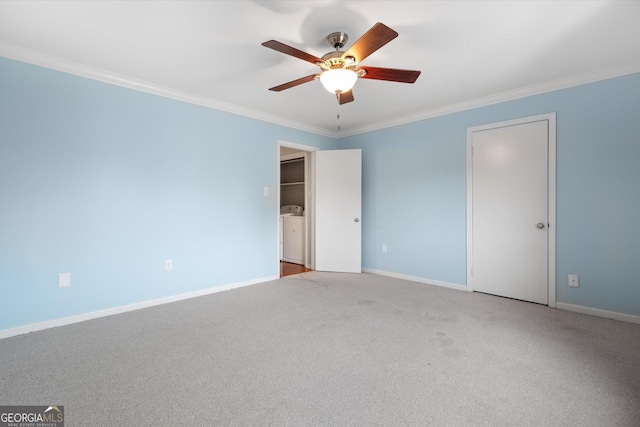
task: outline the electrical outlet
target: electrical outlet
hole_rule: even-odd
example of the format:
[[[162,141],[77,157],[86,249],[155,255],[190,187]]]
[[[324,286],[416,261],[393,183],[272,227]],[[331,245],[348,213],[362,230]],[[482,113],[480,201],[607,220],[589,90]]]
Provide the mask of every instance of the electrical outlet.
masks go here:
[[[382,244],[382,249],[381,247],[382,253],[387,253],[388,249],[386,244]]]
[[[571,287],[579,287],[579,276],[577,275],[569,274],[568,277],[568,285]]]
[[[165,260],[165,271],[171,271],[172,269],[172,260]]]

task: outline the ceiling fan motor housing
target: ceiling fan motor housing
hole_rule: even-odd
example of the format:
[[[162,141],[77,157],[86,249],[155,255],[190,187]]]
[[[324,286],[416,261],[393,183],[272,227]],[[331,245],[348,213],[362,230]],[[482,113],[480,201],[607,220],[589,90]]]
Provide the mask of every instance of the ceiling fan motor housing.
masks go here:
[[[324,70],[345,68],[346,69],[351,69],[355,68],[355,58],[350,56],[346,57],[343,56],[345,52],[339,50],[332,52],[328,53],[321,57],[322,62],[316,64]]]
[[[332,69],[348,69],[353,70],[355,67],[355,58],[351,57],[343,57],[345,52],[340,50],[345,46],[348,40],[348,35],[343,32],[334,32],[325,37],[328,44],[337,50],[326,54],[321,58],[322,62],[315,63],[325,71]]]

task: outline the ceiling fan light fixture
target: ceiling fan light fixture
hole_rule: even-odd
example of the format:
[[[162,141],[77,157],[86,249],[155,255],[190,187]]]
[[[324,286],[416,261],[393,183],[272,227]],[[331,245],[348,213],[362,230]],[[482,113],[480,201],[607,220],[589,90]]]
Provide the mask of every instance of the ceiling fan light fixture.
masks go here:
[[[354,71],[347,69],[331,69],[323,72],[320,76],[320,80],[324,88],[331,93],[344,93],[350,91],[354,85],[358,77],[358,75]]]
[[[270,40],[261,44],[263,46],[308,62],[318,66],[323,72],[310,75],[270,88],[270,91],[280,92],[314,80],[319,79],[326,90],[335,95],[339,105],[355,101],[351,90],[358,78],[406,83],[414,83],[420,74],[420,71],[391,68],[371,67],[371,66],[356,68],[363,60],[398,36],[397,32],[379,22],[374,25],[349,48],[345,51],[340,50],[346,45],[348,37],[345,33],[339,32],[332,33],[327,37],[327,41],[335,50],[324,55],[320,58],[275,40]]]

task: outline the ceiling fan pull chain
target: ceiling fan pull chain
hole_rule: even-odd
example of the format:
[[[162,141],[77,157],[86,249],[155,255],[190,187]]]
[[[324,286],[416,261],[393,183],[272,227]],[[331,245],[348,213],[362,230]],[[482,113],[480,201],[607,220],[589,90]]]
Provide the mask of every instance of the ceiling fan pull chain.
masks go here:
[[[337,130],[340,131],[340,104],[338,104],[337,115]],[[338,96],[340,96],[339,94]]]

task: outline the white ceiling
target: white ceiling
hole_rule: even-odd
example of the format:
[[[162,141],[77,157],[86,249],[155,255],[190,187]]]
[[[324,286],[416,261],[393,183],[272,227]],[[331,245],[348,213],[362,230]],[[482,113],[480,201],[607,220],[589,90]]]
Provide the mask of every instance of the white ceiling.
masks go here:
[[[562,87],[640,71],[640,1],[224,1],[19,1],[0,1],[0,55],[133,87],[331,136],[346,135]],[[275,39],[319,57],[332,50],[324,38],[334,30],[349,33],[349,46],[378,21],[397,31],[400,36],[364,60],[363,65],[422,70],[415,85],[360,79],[354,88],[355,101],[340,107],[341,132],[336,131],[338,107],[335,96],[325,91],[318,80],[279,93],[268,91],[270,87],[318,72],[315,65],[261,46],[264,41]]]

